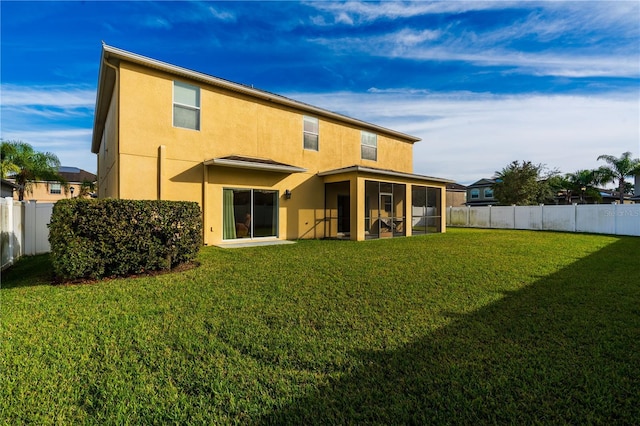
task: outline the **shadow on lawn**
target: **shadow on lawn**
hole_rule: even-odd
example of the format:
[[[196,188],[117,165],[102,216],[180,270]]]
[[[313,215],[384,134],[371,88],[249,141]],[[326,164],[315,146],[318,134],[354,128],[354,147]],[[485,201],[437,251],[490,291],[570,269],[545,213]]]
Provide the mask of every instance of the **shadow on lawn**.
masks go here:
[[[53,277],[53,268],[50,261],[49,254],[41,254],[43,255],[27,256],[23,257],[5,271],[2,271],[1,282],[1,289],[6,289],[51,284]]]
[[[455,315],[449,325],[399,350],[356,353],[361,367],[326,385],[257,420],[258,424],[318,424],[373,423],[392,424],[559,423],[582,424],[633,424],[640,416],[640,290],[637,268],[640,238],[621,238],[616,242],[554,274],[542,278],[533,285],[506,295],[499,301],[469,315]]]

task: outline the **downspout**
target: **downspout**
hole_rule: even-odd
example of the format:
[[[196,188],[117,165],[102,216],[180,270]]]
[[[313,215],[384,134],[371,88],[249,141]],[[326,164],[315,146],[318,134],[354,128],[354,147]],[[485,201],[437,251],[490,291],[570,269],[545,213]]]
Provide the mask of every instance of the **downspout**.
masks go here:
[[[104,60],[104,64],[110,68],[114,70],[115,75],[115,79],[113,91],[113,95],[116,96],[116,114],[115,118],[116,140],[116,166],[117,188],[117,198],[120,199],[120,183],[121,179],[120,172],[120,152],[119,148],[120,140],[119,113],[120,113],[119,106],[119,68],[114,65],[110,64],[105,56]]]
[[[208,169],[207,165],[203,163],[203,174],[202,197],[202,207],[201,209],[203,225],[202,231],[203,243],[206,247],[207,246],[213,230],[209,222],[207,215],[209,213],[207,207],[208,207],[209,197],[208,192],[209,186]]]

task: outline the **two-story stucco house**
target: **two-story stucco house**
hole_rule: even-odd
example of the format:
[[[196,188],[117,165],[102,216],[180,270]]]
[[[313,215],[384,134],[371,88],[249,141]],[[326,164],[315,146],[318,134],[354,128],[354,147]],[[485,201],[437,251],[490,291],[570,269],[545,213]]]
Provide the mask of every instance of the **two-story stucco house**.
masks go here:
[[[495,183],[494,179],[483,178],[469,185],[466,190],[467,191],[466,204],[468,206],[484,206],[497,204],[497,200],[494,198],[493,191],[493,186]]]
[[[355,240],[412,235],[445,231],[445,218],[442,212],[446,184],[449,180],[413,174],[413,145],[419,138],[277,95],[104,45],[101,59],[92,144],[92,150],[98,157],[98,195],[102,198],[185,200],[198,202],[203,210],[204,242],[209,245],[248,240],[280,240],[306,238],[349,238]]]

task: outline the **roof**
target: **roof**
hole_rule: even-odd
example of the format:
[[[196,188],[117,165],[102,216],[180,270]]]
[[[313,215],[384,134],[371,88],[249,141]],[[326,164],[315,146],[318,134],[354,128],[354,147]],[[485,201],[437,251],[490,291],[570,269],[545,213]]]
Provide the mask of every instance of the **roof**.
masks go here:
[[[327,176],[345,173],[357,172],[364,173],[370,173],[380,175],[387,176],[426,181],[434,181],[444,183],[453,183],[453,181],[446,179],[428,176],[409,173],[395,171],[393,170],[384,169],[369,167],[355,165],[342,168],[319,172],[317,176]]]
[[[86,181],[90,182],[94,182],[98,179],[96,175],[85,170],[74,167],[65,167],[63,166],[58,169],[59,174],[68,182],[82,182]]]
[[[269,92],[177,66],[103,44],[97,91],[91,150],[94,154],[98,152],[113,90],[115,86],[116,75],[113,66],[117,66],[122,61],[136,64],[168,73],[173,75],[242,94],[257,99],[284,106],[315,115],[332,119],[378,133],[398,138],[410,143],[419,142],[420,138],[360,120]]]
[[[453,182],[455,183],[448,183],[446,186],[446,190],[449,191],[455,192],[456,191],[466,191],[467,187],[466,186]]]
[[[467,188],[470,188],[476,186],[482,186],[493,185],[496,181],[493,179],[483,178],[479,180],[470,185],[467,186]]]
[[[1,179],[1,184],[7,186],[9,186],[13,188],[18,188],[18,185],[17,185],[13,182],[3,179]]]
[[[58,173],[66,182],[73,183],[81,183],[86,181],[90,182],[94,182],[98,179],[96,175],[85,170],[74,167],[62,166],[58,168]],[[18,186],[14,185],[12,181],[2,179],[3,184],[8,184],[13,185],[17,188]],[[42,180],[37,181],[40,182],[47,182]]]
[[[234,156],[221,157],[205,161],[204,165],[213,165],[258,170],[278,172],[293,173],[306,172],[307,169],[302,168],[274,161],[275,160],[232,155]]]

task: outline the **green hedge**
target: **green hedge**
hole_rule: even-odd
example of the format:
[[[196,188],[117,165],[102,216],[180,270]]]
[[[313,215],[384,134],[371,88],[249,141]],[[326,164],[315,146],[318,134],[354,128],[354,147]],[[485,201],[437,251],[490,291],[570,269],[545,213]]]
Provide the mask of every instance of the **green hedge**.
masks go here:
[[[49,229],[49,241],[51,245],[51,259],[56,276],[64,279],[95,278],[133,274],[157,270],[165,270],[194,259],[202,244],[202,224],[199,206],[193,202],[121,200],[107,199],[96,200],[73,199],[58,201],[54,206]]]

